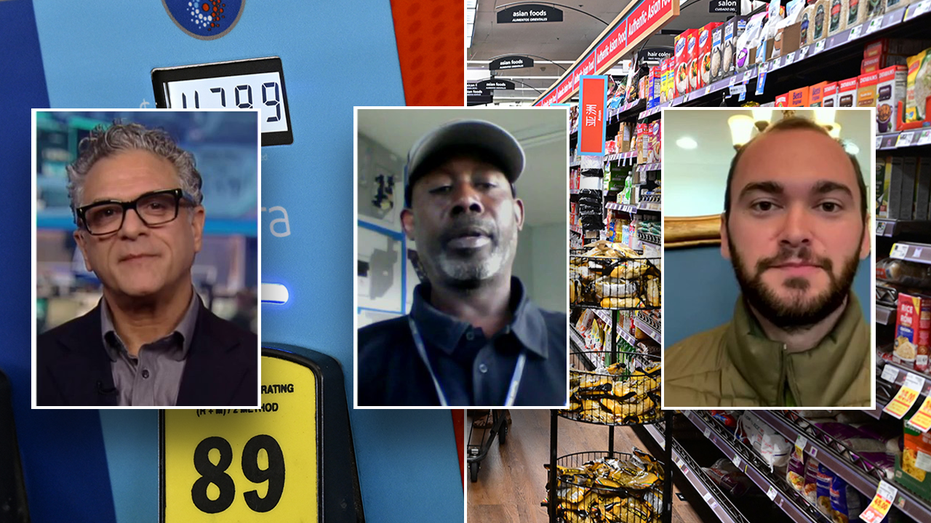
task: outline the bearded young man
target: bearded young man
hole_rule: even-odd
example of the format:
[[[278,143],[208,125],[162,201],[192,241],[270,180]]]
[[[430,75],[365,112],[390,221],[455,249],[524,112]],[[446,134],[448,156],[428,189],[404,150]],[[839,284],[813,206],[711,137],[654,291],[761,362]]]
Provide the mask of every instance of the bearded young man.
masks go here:
[[[514,183],[524,169],[524,152],[517,140],[504,129],[487,121],[463,120],[440,125],[419,139],[409,151],[406,168],[405,207],[400,217],[406,236],[415,242],[427,280],[416,287],[410,315],[360,328],[358,335],[358,406],[507,406],[511,405],[564,406],[567,394],[566,314],[541,310],[530,300],[520,280],[511,271],[524,218],[524,203],[515,196]]]
[[[808,119],[788,118],[770,127],[740,149],[731,162],[721,226],[721,255],[731,261],[742,292],[730,323],[690,337],[667,349],[664,356],[664,400],[667,408],[736,406],[770,406],[869,407],[871,397],[871,339],[869,325],[851,288],[859,261],[868,257],[871,245],[865,183],[857,160],[822,128]]]

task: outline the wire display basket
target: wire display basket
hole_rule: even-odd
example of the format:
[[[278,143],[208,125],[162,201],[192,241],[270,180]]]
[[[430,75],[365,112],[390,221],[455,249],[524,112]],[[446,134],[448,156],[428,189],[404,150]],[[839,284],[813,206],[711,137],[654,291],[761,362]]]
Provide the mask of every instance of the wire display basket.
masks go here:
[[[630,253],[606,249],[600,252],[596,249],[584,250],[575,250],[570,252],[570,301],[573,306],[608,309],[638,309],[642,310],[657,309],[661,306],[661,258],[630,256]],[[606,256],[596,256],[588,254],[592,252]]]
[[[570,420],[603,425],[629,425],[653,423],[662,420],[660,390],[661,368],[659,356],[634,352],[586,351],[571,354],[570,383],[570,396],[568,408],[559,411],[559,415]]]
[[[614,452],[594,451],[569,454],[557,459],[556,517],[558,522],[575,523],[652,523],[660,520],[663,508],[662,498],[665,474],[663,465],[649,454],[634,447],[633,454]]]

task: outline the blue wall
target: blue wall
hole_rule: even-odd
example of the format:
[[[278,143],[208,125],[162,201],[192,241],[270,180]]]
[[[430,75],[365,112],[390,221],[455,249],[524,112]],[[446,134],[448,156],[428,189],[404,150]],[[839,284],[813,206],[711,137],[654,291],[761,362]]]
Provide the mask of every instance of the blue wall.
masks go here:
[[[128,522],[156,521],[158,497],[157,411],[30,411],[30,175],[30,108],[131,108],[154,105],[150,73],[152,68],[271,56],[282,58],[294,137],[294,145],[263,148],[261,201],[264,207],[282,206],[289,216],[290,236],[272,236],[267,227],[279,214],[262,216],[262,281],[284,283],[291,292],[290,304],[262,307],[262,340],[307,347],[333,356],[343,365],[348,401],[352,405],[352,233],[353,105],[403,105],[404,99],[389,2],[352,0],[341,2],[247,2],[238,24],[224,38],[208,41],[192,38],[176,27],[159,2],[36,2],[12,0],[0,2],[0,29],[5,45],[0,57],[3,126],[0,130],[0,173],[4,182],[0,212],[4,248],[0,250],[4,299],[0,301],[0,326],[5,336],[0,365],[13,381],[14,408],[33,522],[67,521]],[[351,411],[351,420],[367,521],[458,521],[462,519],[463,495],[451,419],[447,411]]]

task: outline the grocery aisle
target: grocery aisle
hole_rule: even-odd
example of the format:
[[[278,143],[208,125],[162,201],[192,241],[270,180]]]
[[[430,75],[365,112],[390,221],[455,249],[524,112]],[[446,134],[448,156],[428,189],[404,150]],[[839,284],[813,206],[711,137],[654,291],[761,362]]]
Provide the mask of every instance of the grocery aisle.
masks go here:
[[[512,423],[504,446],[494,442],[482,464],[477,483],[467,482],[468,521],[495,523],[547,523],[546,508],[540,505],[546,494],[544,487],[548,479],[543,464],[549,461],[550,425],[550,410],[511,410]],[[607,443],[607,427],[582,423],[575,423],[559,419],[559,455],[605,448]],[[701,521],[714,521],[714,517],[697,493],[686,484],[681,491],[678,484],[674,489],[672,522],[693,523]],[[615,431],[615,449],[626,451],[635,447],[645,450],[649,448],[631,429],[618,427]],[[680,500],[679,493],[696,502],[701,513],[689,502]],[[467,418],[467,426],[473,421]]]

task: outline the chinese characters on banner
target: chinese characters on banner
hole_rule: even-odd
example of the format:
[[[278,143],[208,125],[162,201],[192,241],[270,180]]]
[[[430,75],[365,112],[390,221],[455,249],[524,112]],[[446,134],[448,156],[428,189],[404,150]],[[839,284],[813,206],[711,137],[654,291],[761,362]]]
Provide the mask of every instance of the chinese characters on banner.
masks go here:
[[[604,117],[606,102],[607,76],[582,76],[581,81],[579,116],[579,154],[603,156],[604,152],[605,122]]]

